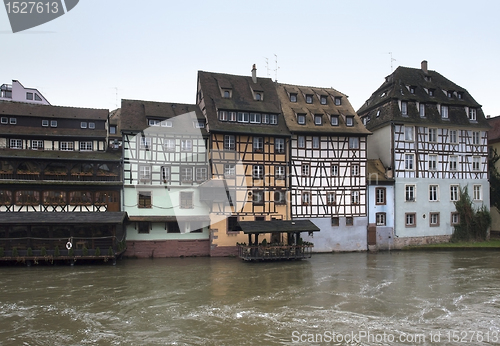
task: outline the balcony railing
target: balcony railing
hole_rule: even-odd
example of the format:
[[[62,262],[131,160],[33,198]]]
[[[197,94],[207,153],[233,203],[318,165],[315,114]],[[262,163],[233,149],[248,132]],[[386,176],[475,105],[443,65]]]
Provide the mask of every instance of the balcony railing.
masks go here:
[[[309,258],[311,257],[313,245],[266,245],[250,246],[238,244],[238,256],[242,259],[247,261],[272,260],[295,260]]]

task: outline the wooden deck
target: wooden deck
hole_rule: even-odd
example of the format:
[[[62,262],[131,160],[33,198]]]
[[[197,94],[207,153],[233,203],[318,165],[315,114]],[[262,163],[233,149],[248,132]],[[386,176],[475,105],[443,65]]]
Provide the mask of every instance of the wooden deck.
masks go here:
[[[238,257],[246,261],[264,261],[287,260],[299,260],[311,257],[313,245],[284,245],[248,246],[239,244],[238,247]]]

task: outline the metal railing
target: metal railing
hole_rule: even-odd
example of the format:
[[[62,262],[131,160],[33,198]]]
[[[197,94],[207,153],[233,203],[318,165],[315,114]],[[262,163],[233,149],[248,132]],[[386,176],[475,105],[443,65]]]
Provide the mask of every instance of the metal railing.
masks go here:
[[[270,260],[303,259],[311,257],[313,245],[267,245],[249,246],[238,244],[238,256],[244,260]]]

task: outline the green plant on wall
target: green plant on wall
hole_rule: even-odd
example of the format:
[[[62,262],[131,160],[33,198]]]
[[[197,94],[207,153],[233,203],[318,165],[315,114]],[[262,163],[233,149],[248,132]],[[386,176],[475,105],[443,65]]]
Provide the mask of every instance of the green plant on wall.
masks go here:
[[[45,247],[42,247],[41,250],[41,256],[46,256],[47,255],[47,251]]]
[[[12,257],[18,257],[19,253],[18,255],[18,251],[17,247],[13,247],[12,250]]]
[[[30,246],[27,250],[27,256],[31,256],[29,257],[33,256],[33,252]]]
[[[100,256],[101,254],[100,248],[98,246],[95,250],[95,256]]]
[[[54,256],[56,257],[60,256],[60,251],[58,246],[56,246],[54,252]]]
[[[88,256],[88,249],[85,245],[82,250],[83,257],[84,256]]]
[[[484,241],[487,236],[487,231],[491,224],[491,216],[489,210],[484,205],[478,209],[474,208],[473,203],[468,193],[467,185],[460,192],[460,199],[454,203],[458,214],[459,214],[459,224],[454,226],[454,232],[451,239],[452,242],[463,241]]]

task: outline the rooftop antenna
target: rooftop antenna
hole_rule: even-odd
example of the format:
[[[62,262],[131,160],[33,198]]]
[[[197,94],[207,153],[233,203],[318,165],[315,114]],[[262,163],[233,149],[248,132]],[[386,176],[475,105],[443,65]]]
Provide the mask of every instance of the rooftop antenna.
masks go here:
[[[275,71],[275,82],[279,81],[278,80],[277,76],[278,74],[278,69],[279,69],[277,56],[278,55],[274,54],[275,58],[275,61],[276,67],[274,71]]]
[[[267,75],[268,79],[270,77],[269,70],[269,64],[268,59],[269,58],[265,57],[266,63],[266,67]]]
[[[395,61],[397,60],[392,57],[392,52],[387,53],[390,54],[391,62],[391,74],[393,71],[393,61]]]

